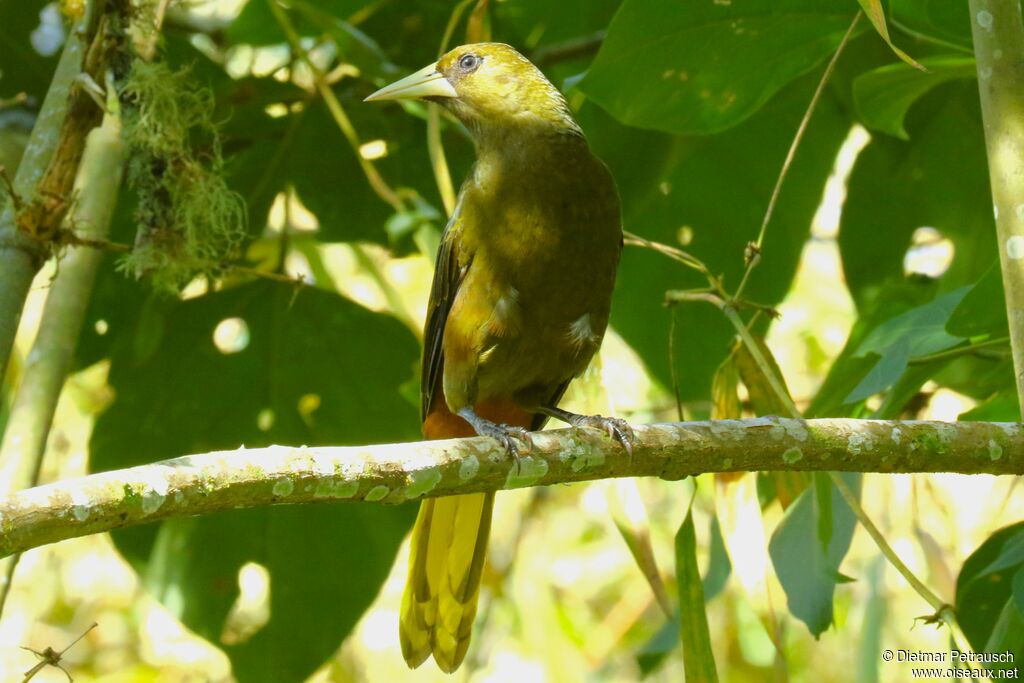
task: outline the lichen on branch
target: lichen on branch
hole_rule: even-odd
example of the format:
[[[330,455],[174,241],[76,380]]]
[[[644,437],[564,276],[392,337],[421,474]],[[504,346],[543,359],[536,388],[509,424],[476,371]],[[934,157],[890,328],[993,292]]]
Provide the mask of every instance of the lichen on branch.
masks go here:
[[[886,472],[939,472],[1024,474],[1024,431],[1019,424],[815,419],[756,418],[637,426],[632,458],[621,445],[596,430],[560,430],[535,433],[533,448],[516,462],[491,438],[475,438],[355,447],[273,447],[206,453],[68,480],[17,492],[0,499],[0,557],[64,539],[175,517],[197,515],[242,507],[333,501],[399,503],[420,498],[631,476],[656,476],[670,481],[707,472],[780,470]]]

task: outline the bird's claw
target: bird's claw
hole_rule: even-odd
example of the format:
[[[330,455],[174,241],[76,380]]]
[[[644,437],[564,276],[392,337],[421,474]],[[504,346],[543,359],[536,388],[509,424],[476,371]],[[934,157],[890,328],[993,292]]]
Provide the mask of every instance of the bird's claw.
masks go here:
[[[505,424],[487,423],[477,430],[481,435],[488,436],[497,440],[505,450],[516,462],[517,472],[521,471],[520,447],[517,441],[525,445],[525,452],[530,452],[534,445],[529,431],[524,428]]]
[[[631,459],[633,452],[632,444],[635,438],[635,434],[631,426],[623,419],[598,415],[587,416],[582,415],[572,422],[573,426],[595,428],[604,431],[613,439],[617,441],[623,446]]]

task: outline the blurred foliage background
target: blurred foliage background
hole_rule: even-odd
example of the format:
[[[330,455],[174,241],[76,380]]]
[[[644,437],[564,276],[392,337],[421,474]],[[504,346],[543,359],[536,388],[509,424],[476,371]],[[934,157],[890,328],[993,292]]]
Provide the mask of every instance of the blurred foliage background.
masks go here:
[[[170,3],[155,59],[187,77],[166,80],[189,93],[210,92],[217,141],[201,130],[191,140],[201,159],[220,151],[227,186],[246,203],[246,236],[229,259],[247,267],[136,280],[112,253],[101,271],[49,443],[43,481],[238,445],[382,443],[417,439],[418,343],[435,249],[446,218],[431,156],[443,148],[456,188],[473,161],[472,143],[458,124],[435,118],[441,144],[427,142],[427,107],[363,105],[372,90],[436,59],[443,36],[488,36],[521,49],[564,91],[593,147],[617,177],[626,231],[692,254],[734,292],[792,141],[830,59],[865,0],[737,0],[711,3],[664,0],[415,0],[199,0]],[[966,3],[892,0],[883,6],[892,39],[928,70],[901,61],[865,19],[857,23],[822,93],[784,182],[744,294],[779,317],[744,310],[745,320],[772,352],[798,406],[808,416],[1018,420]],[[883,560],[824,478],[749,476],[700,482],[616,481],[500,494],[481,608],[469,657],[456,681],[678,680],[682,675],[675,566],[688,541],[676,534],[690,507],[715,659],[721,680],[896,681],[908,678],[906,665],[883,663],[882,649],[947,650],[949,633],[914,622],[930,609]],[[95,621],[100,625],[65,655],[76,681],[286,681],[443,680],[430,666],[408,673],[397,648],[397,617],[414,506],[326,505],[238,511],[69,541],[25,554],[0,625],[0,680],[16,680],[35,660],[21,646],[61,648]],[[719,310],[700,301],[665,307],[665,292],[706,287],[705,277],[652,249],[632,245],[623,252],[610,330],[600,357],[566,396],[574,411],[614,413],[635,422],[779,413],[733,343],[735,331]],[[903,559],[942,598],[956,605],[972,647],[1019,652],[1024,593],[1024,506],[1013,478],[942,475],[868,475],[847,480]],[[0,1],[0,166],[15,169],[70,24],[56,3]],[[0,404],[3,425],[56,266],[51,262],[35,281]],[[130,184],[122,190],[110,238],[119,244],[136,241],[140,189]],[[62,681],[65,674],[48,667],[35,680]]]

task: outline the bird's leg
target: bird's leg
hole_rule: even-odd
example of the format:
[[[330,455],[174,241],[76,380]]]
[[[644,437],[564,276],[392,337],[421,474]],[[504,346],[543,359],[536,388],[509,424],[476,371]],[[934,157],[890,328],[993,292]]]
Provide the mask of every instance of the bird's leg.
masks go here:
[[[527,451],[531,450],[533,445],[529,432],[522,427],[496,423],[481,417],[470,407],[464,407],[456,413],[471,425],[478,435],[491,437],[495,439],[505,448],[506,452],[514,458],[518,471],[520,467],[519,447],[515,440],[521,440],[526,446]]]
[[[619,418],[606,417],[598,415],[583,415],[574,413],[555,407],[539,407],[538,412],[576,427],[588,427],[600,429],[608,433],[610,437],[622,444],[628,455],[632,458],[632,442],[635,437],[633,430],[627,422]]]

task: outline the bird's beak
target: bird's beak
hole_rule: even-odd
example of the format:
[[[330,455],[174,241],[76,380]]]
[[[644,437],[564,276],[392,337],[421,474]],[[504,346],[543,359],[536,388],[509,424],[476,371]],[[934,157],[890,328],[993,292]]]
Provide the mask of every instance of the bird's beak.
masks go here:
[[[430,97],[457,97],[456,91],[443,74],[437,72],[437,64],[434,63],[377,91],[366,98],[365,102],[386,100],[419,99]]]

